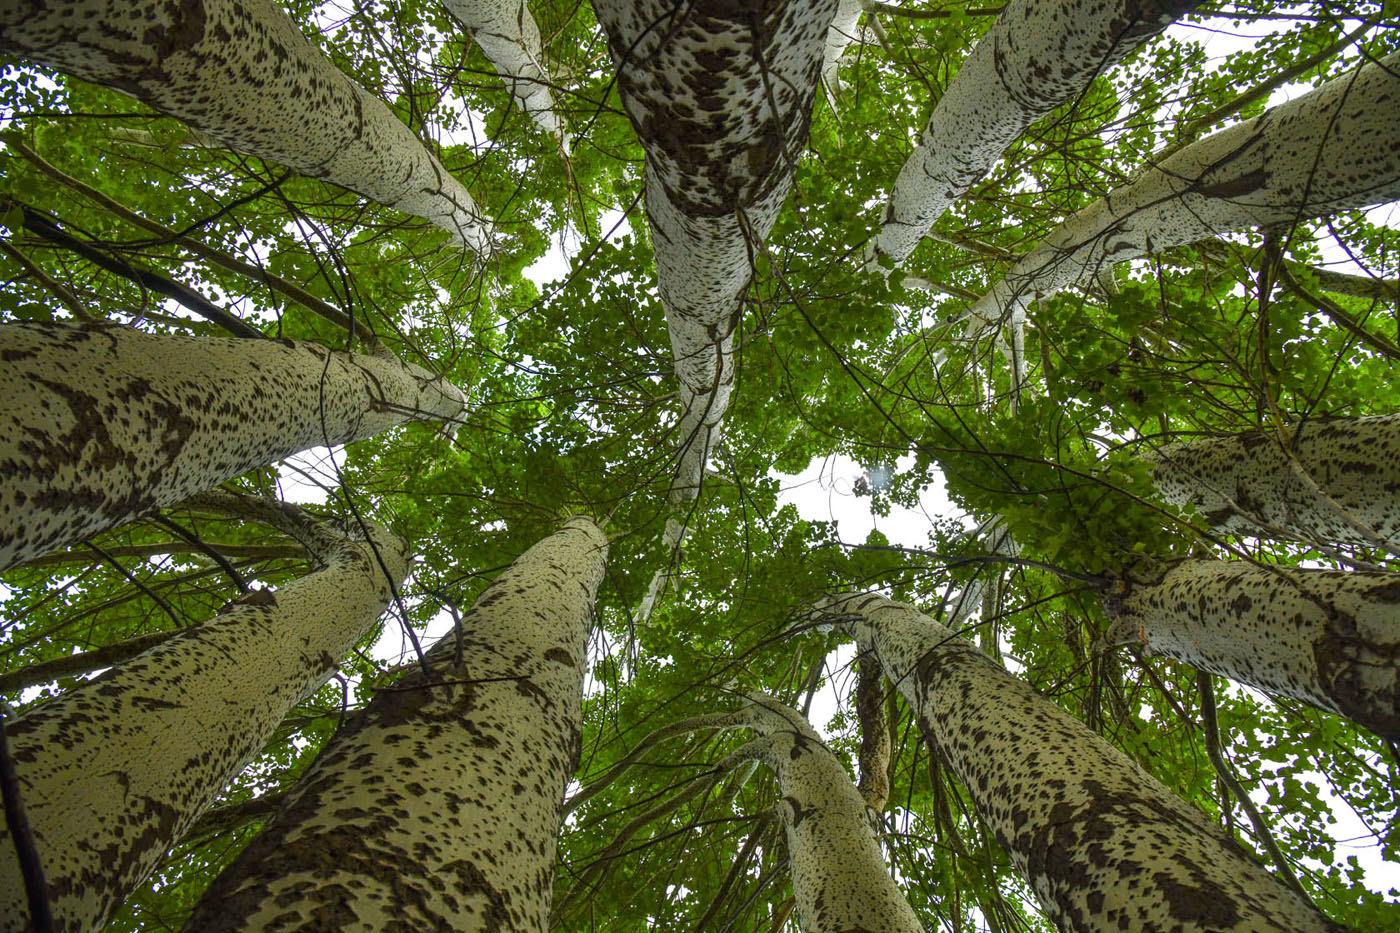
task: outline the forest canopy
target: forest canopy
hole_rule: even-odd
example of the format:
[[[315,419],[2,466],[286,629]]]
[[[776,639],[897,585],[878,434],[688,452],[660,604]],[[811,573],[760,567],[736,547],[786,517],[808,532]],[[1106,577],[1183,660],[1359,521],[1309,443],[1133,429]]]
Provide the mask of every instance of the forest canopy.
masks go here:
[[[817,28],[796,14],[768,30],[694,2],[663,32],[628,21],[654,4],[531,2],[539,53],[500,48],[501,12],[482,3],[277,2],[331,69],[313,101],[269,84],[237,102],[254,114],[314,113],[318,122],[269,130],[211,130],[208,99],[151,90],[180,49],[159,42],[139,80],[28,52],[10,12],[0,16],[0,328],[73,325],[230,342],[229,357],[312,346],[304,442],[277,420],[284,453],[249,460],[205,488],[171,488],[3,570],[0,687],[8,720],[41,711],[124,659],[362,556],[332,526],[387,552],[403,541],[413,569],[381,594],[338,593],[388,608],[298,700],[108,921],[108,930],[180,930],[213,880],[248,845],[334,735],[407,676],[419,676],[432,643],[472,671],[471,606],[527,549],[590,516],[608,539],[588,630],[581,723],[553,876],[551,929],[796,930],[800,912],[774,768],[714,768],[773,725],[735,716],[768,695],[804,713],[864,795],[889,872],[926,930],[1098,929],[1048,915],[1005,837],[909,695],[858,650],[849,594],[870,591],[918,609],[1105,741],[1332,921],[1359,929],[1400,928],[1399,584],[1400,288],[1400,24],[1393,3],[1139,3],[1156,17],[1071,80],[1072,65],[1019,85],[957,79],[990,29],[1004,59],[1037,55],[1029,2],[991,8],[957,2],[754,4],[823,12]],[[1320,581],[1363,630],[1389,645],[1389,688],[1351,682],[1316,700],[1267,671],[1275,616],[1309,613],[1307,599],[1270,603],[1279,581]],[[190,402],[230,436],[301,406],[291,388],[252,401],[214,389]],[[1240,628],[1217,638],[1258,655],[1217,661],[1171,625],[1171,607],[1217,599]],[[330,423],[324,385],[342,350],[363,355],[368,415]],[[718,29],[691,6],[735,30],[682,82],[659,64]],[[889,199],[910,177],[952,193],[915,209]],[[943,175],[910,165],[922,139],[959,166]],[[1032,721],[993,725],[1009,749],[1038,742]],[[264,364],[198,364],[234,385]],[[126,465],[97,461],[81,479],[99,488]],[[0,460],[0,484],[19,484],[20,460]],[[398,378],[412,402],[383,403]]]

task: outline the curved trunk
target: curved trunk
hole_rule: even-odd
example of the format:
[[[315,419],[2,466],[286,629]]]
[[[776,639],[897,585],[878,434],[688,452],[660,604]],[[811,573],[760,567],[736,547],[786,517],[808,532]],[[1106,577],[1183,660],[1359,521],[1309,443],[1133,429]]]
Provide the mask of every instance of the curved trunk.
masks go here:
[[[219,616],[18,717],[6,729],[59,930],[95,930],[192,825],[220,791],[262,749],[288,711],[327,680],[339,662],[379,619],[409,568],[409,555],[403,543],[375,525],[373,542],[346,541],[325,568],[272,591],[254,593],[230,604]],[[0,917],[27,917],[14,846],[0,827]]]
[[[1308,421],[1291,430],[1286,451],[1274,433],[1259,431],[1173,444],[1148,454],[1157,488],[1169,503],[1193,506],[1213,528],[1226,533],[1400,549],[1400,414],[1343,419]]]
[[[875,252],[903,263],[947,208],[987,174],[1005,150],[1037,120],[1083,93],[1091,81],[1201,2],[1194,0],[1017,0],[1005,8],[993,26],[978,42],[939,101],[917,147],[901,169],[886,208],[883,224],[875,241]]]
[[[1400,742],[1400,575],[1383,572],[1314,570],[1289,567],[1263,567],[1236,561],[1188,560],[1174,566],[1157,585],[1132,588],[1121,604],[1119,620],[1108,637],[1115,643],[1140,643],[1151,654],[1169,657],[1265,691],[1290,697],[1348,718],[1390,740]]]
[[[1316,90],[1181,149],[1130,182],[1072,216],[1021,260],[968,312],[975,326],[990,327],[1007,318],[1019,321],[1029,300],[1047,297],[1116,263],[1246,227],[1285,224],[1400,198],[1400,121],[1393,119],[1400,100],[1400,53],[1393,54],[1332,80]]]
[[[308,176],[325,179],[385,205],[432,221],[476,253],[489,252],[491,225],[466,190],[383,103],[345,76],[272,0],[190,0],[137,4],[100,0],[37,0],[24,4],[9,4],[0,15],[0,51],[124,92],[240,152],[279,162]]]
[[[774,773],[782,796],[777,807],[786,831],[795,900],[804,933],[848,933],[859,930],[877,930],[886,933],[922,933],[923,928],[887,869],[864,802],[843,766],[800,713],[768,697],[756,697],[746,712],[752,728],[767,737],[752,744],[757,755]]]
[[[561,801],[580,749],[585,649],[597,587],[603,575],[608,542],[588,519],[576,518],[523,554],[493,582],[462,621],[462,664],[454,663],[458,638],[449,633],[430,651],[430,675],[415,671],[382,691],[336,734],[266,828],[208,890],[187,928],[213,932],[287,927],[347,930],[545,930],[548,920]]]
[[[973,646],[917,610],[871,593],[828,602],[829,611],[857,618],[840,624],[861,643],[871,646],[915,712],[933,754],[953,769],[972,797],[977,810],[1031,886],[1044,911],[1063,931],[1114,933],[1121,930],[1238,931],[1341,931],[1266,871],[1200,813],[1071,716],[1001,668]]]
[[[333,351],[309,342],[154,336],[120,325],[0,324],[0,396],[9,402],[0,417],[0,570],[73,543],[309,447],[347,443],[417,418],[454,419],[465,406],[460,390],[421,369],[390,359]]]
[[[669,0],[596,0],[594,8],[617,66],[619,93],[646,151],[646,197],[661,299],[666,312],[682,410],[678,428],[681,450],[672,492],[673,502],[697,497],[705,464],[718,437],[733,385],[733,335],[739,321],[742,295],[751,278],[753,258],[770,231],[791,186],[795,166],[805,144],[827,36],[838,0],[775,0],[753,5],[704,0],[679,9]]]
[[[841,95],[844,89],[839,76],[840,59],[848,45],[855,40],[859,32],[858,25],[863,9],[863,0],[838,0],[835,16],[828,29],[825,39],[821,80],[827,94],[833,99]]]
[[[569,140],[555,111],[547,74],[543,66],[543,55],[540,31],[523,0],[444,0],[445,5],[454,18],[471,31],[476,42],[504,80],[517,105],[548,134],[557,139],[566,155],[569,150]]]

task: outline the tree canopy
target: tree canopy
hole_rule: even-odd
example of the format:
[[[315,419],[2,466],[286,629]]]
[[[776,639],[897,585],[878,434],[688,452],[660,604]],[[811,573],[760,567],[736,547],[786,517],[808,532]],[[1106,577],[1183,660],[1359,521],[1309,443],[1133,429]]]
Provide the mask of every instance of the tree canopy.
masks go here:
[[[876,588],[951,625],[1222,826],[1336,920],[1365,929],[1400,927],[1397,745],[1342,718],[1112,643],[1115,604],[1183,557],[1393,573],[1400,550],[1395,540],[1222,531],[1154,486],[1152,452],[1170,443],[1255,431],[1277,439],[1301,423],[1400,411],[1400,227],[1393,206],[1335,211],[1191,241],[1110,266],[1026,307],[1024,333],[966,326],[967,311],[1065,220],[1190,143],[1400,50],[1394,5],[1207,1],[1034,123],[898,264],[873,249],[891,189],[923,126],[999,10],[938,0],[905,6],[870,2],[816,104],[787,199],[766,238],[748,242],[752,272],[733,333],[733,390],[696,499],[670,496],[686,439],[644,200],[644,149],[624,106],[608,44],[588,3],[532,2],[559,136],[442,4],[281,2],[347,77],[381,100],[463,186],[493,225],[493,246],[475,255],[440,226],[205,137],[123,94],[15,59],[0,74],[0,321],[114,321],[159,334],[287,338],[397,356],[461,387],[468,405],[455,434],[412,422],[330,451],[309,480],[305,461],[252,471],[227,487],[268,497],[321,485],[308,509],[325,517],[374,519],[408,542],[417,564],[393,611],[326,686],[292,712],[259,757],[112,921],[112,929],[178,929],[216,873],[250,841],[267,812],[254,803],[291,787],[344,718],[400,673],[512,560],[576,512],[602,521],[612,547],[590,641],[581,758],[559,850],[553,921],[556,929],[784,929],[793,899],[771,775],[741,768],[691,795],[685,793],[743,739],[719,728],[677,732],[631,752],[657,729],[734,708],[759,690],[801,709],[827,684],[840,699],[829,722],[814,722],[855,775],[862,733],[883,730],[891,741],[881,825],[885,857],[919,919],[930,929],[1051,929],[946,763],[931,759],[905,701],[887,682],[873,713],[857,713],[853,652],[841,634],[813,624],[812,605],[841,591]],[[201,623],[251,586],[277,587],[307,570],[292,541],[263,526],[177,506],[5,573],[0,678],[75,654]],[[793,502],[783,479],[824,461],[842,464],[836,489],[882,518],[946,501],[915,533],[859,539]],[[108,661],[27,682],[0,680],[10,705],[42,704]],[[1338,819],[1364,836],[1339,841]]]

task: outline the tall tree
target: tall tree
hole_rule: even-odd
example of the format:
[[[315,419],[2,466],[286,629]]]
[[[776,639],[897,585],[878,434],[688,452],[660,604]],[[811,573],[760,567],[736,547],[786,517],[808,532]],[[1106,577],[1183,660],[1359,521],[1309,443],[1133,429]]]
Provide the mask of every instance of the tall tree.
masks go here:
[[[230,604],[221,615],[4,724],[57,929],[98,929],[132,889],[146,878],[170,846],[188,830],[228,782],[260,751],[289,710],[332,676],[340,659],[366,634],[384,612],[409,570],[409,553],[404,543],[380,526],[366,524],[367,538],[346,537],[276,510],[262,511],[306,542],[324,566],[316,572],[277,589],[256,591]],[[0,875],[6,929],[20,929],[28,915],[14,842],[7,831],[0,836]]]
[[[55,323],[0,324],[0,349],[8,363],[0,377],[0,390],[10,400],[0,455],[0,568],[5,568],[181,500],[258,467],[313,446],[348,443],[416,418],[455,421],[466,403],[461,392],[443,379],[394,359],[336,352],[312,343],[149,335],[124,326],[79,326]]]
[[[823,611],[848,618],[843,627],[878,655],[887,673],[910,704],[933,753],[960,775],[980,813],[1026,878],[1047,914],[1065,931],[1107,931],[1127,928],[1199,930],[1340,930],[1297,895],[1272,878],[1202,816],[1079,723],[1000,668],[969,643],[911,607],[872,593],[833,600]]]
[[[606,565],[607,539],[593,521],[577,517],[526,552],[493,582],[459,624],[424,657],[424,667],[387,688],[337,734],[264,831],[212,886],[190,921],[197,930],[241,930],[290,926],[375,930],[398,928],[481,930],[546,928],[561,802],[579,753],[585,650],[596,592]]]
[[[322,178],[443,227],[468,249],[484,254],[490,250],[491,221],[478,209],[470,194],[385,105],[349,79],[311,43],[273,0],[200,0],[190,3],[161,3],[139,8],[103,0],[88,2],[44,2],[9,8],[0,19],[0,50],[122,91],[239,151],[282,163],[309,176]]]

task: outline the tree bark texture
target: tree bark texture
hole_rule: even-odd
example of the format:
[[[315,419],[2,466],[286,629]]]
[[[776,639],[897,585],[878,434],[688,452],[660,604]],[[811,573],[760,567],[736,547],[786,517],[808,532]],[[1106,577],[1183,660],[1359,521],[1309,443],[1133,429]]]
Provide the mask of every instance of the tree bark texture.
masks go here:
[[[473,38],[504,80],[517,105],[544,131],[558,140],[565,154],[569,152],[569,139],[556,112],[543,57],[540,31],[524,0],[445,0],[445,6],[462,25],[473,32]]]
[[[1313,91],[1181,149],[1133,180],[1069,218],[1014,266],[969,312],[975,326],[990,327],[1008,317],[1016,323],[1030,300],[1047,297],[1120,262],[1246,227],[1286,224],[1400,198],[1400,121],[1393,118],[1400,107],[1400,53],[1394,53],[1330,81]]]
[[[6,728],[59,930],[99,930],[110,914],[212,802],[217,794],[264,746],[289,710],[326,681],[342,658],[377,622],[409,568],[409,553],[401,540],[373,525],[371,541],[346,540],[325,568],[276,590],[251,594],[227,606],[219,616],[20,716]],[[0,930],[25,930],[27,916],[13,843],[0,828]]]
[[[866,805],[841,763],[800,713],[767,697],[755,697],[747,711],[750,726],[767,738],[754,744],[758,757],[774,772],[782,797],[777,807],[786,831],[794,893],[803,933],[851,933],[855,931],[879,931],[883,933],[922,933],[923,928],[886,866]]]
[[[840,96],[844,90],[839,77],[840,60],[845,50],[857,37],[859,30],[858,25],[863,9],[862,0],[838,0],[835,16],[827,32],[824,47],[821,81],[827,93],[833,99]]]
[[[361,930],[541,931],[547,929],[561,802],[580,750],[585,649],[597,588],[604,572],[608,542],[591,520],[576,517],[521,556],[493,582],[462,621],[462,663],[456,663],[457,637],[447,634],[427,655],[431,673],[414,672],[382,691],[338,733],[290,793],[288,802],[206,893],[187,928],[207,932],[308,929]]]
[[[1356,418],[1307,421],[1291,429],[1285,441],[1274,432],[1258,431],[1169,445],[1148,455],[1155,484],[1166,500],[1178,506],[1192,505],[1212,527],[1221,532],[1262,537],[1280,536],[1305,541],[1400,548],[1400,413]]]
[[[970,793],[981,819],[990,827],[1031,887],[1045,912],[1060,929],[1077,933],[1116,933],[1121,930],[1232,931],[1337,931],[1341,930],[1263,869],[1219,828],[1075,719],[994,663],[974,646],[912,607],[872,593],[832,600],[824,610],[844,618],[843,627],[861,643],[872,647],[913,709],[933,755],[952,769]]]
[[[151,335],[125,326],[13,323],[0,325],[0,395],[7,403],[0,415],[0,570],[180,501],[252,469],[314,446],[348,443],[413,419],[454,419],[466,404],[460,390],[423,370],[391,359],[333,351],[314,343]]]
[[[978,42],[936,106],[914,152],[909,155],[896,180],[875,245],[875,252],[902,264],[947,208],[989,172],[1006,149],[1040,118],[1082,94],[1091,81],[1201,2],[1196,0],[1015,0],[1004,9],[993,26]]]
[[[698,496],[705,462],[717,440],[734,382],[733,338],[754,261],[791,187],[794,171],[807,139],[826,38],[838,0],[772,0],[751,4],[709,0],[678,6],[670,0],[598,0],[593,4],[617,67],[619,93],[646,152],[646,196],[661,298],[667,316],[682,413],[678,427],[681,450],[672,492],[675,502]]]
[[[85,80],[120,90],[218,140],[234,150],[284,164],[308,176],[325,179],[378,202],[438,224],[474,253],[489,252],[491,225],[466,190],[383,103],[344,75],[273,0],[160,0],[139,4],[102,0],[33,0],[6,5],[0,13],[0,50]]]
[[[1392,741],[1400,741],[1400,574],[1365,571],[1341,571],[1259,566],[1241,561],[1188,560],[1174,566],[1157,585],[1132,587],[1122,602],[1119,619],[1110,633],[1111,642],[1142,644],[1150,654],[1169,657],[1265,691],[1293,698],[1348,718]]]

